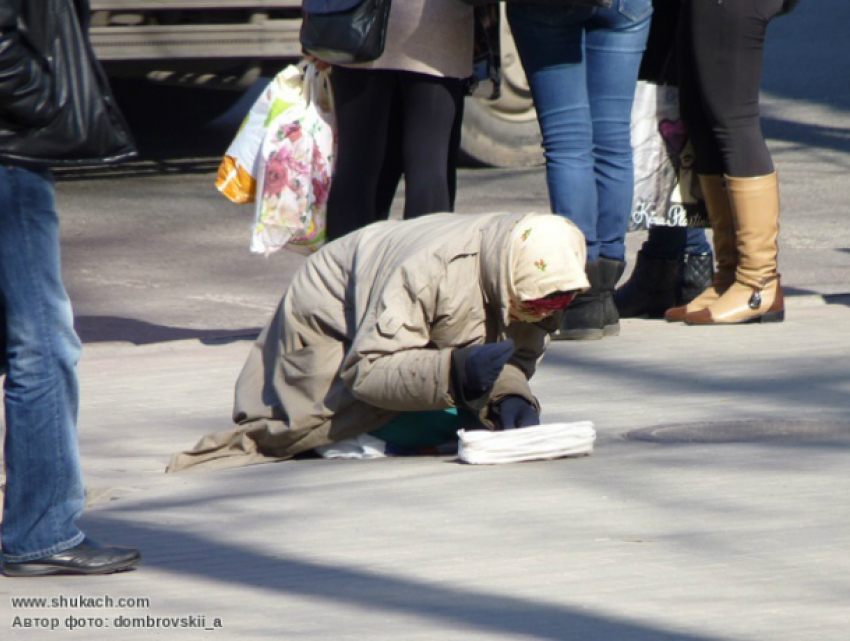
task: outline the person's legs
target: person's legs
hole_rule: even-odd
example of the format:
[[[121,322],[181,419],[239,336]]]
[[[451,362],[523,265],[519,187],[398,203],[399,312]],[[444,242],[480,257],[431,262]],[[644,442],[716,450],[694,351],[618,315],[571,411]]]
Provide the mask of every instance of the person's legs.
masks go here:
[[[564,216],[575,223],[585,237],[587,249],[587,275],[592,288],[576,298],[562,316],[561,328],[552,335],[556,340],[576,340],[599,339],[603,337],[603,310],[599,264],[599,242],[597,228],[599,204],[594,166],[593,133],[584,44],[585,23],[594,15],[594,8],[527,3],[508,3],[507,14],[522,65],[529,83],[541,131],[546,167],[546,178],[552,212]]]
[[[401,112],[402,108],[400,91],[394,91],[388,119],[388,129],[383,162],[376,190],[376,220],[385,220],[389,219],[394,201],[403,173],[402,121]]]
[[[686,323],[695,324],[780,320],[784,317],[784,305],[776,265],[779,208],[777,182],[772,160],[761,131],[759,113],[759,90],[765,37],[768,23],[781,10],[782,0],[758,0],[747,3],[691,3],[694,66],[701,88],[702,102],[722,157],[726,186],[731,208],[737,258],[734,284],[706,309],[687,314]]]
[[[593,135],[584,50],[584,24],[594,12],[591,7],[570,7],[518,3],[507,5],[507,14],[522,65],[529,83],[542,135],[546,167],[546,177],[552,213],[562,214],[576,224],[586,238],[588,262],[595,262],[600,254],[597,233],[598,198],[596,189],[589,187],[595,184],[593,146]]]
[[[599,9],[586,26],[585,44],[588,94],[592,124],[596,190],[598,195],[598,213],[596,233],[599,243],[599,257],[622,262],[625,257],[625,236],[633,199],[634,185],[633,153],[631,143],[631,116],[638,73],[649,30],[652,5],[649,0],[632,0],[624,5],[619,4],[609,9]]]
[[[76,365],[80,352],[80,342],[74,330],[70,303],[61,280],[58,221],[54,203],[52,180],[48,173],[17,168],[1,167],[0,174],[0,304],[5,311],[6,359],[8,369],[5,385],[5,408],[6,430],[4,450],[7,475],[2,527],[3,560],[12,563],[26,561],[51,555],[75,546],[85,538],[75,524],[84,507],[84,490],[80,471],[76,432],[78,393]]]
[[[689,0],[684,9],[689,28],[692,66],[680,81],[695,87],[687,91],[682,87],[685,100],[683,114],[695,148],[698,173],[750,177],[765,176],[775,169],[760,126],[759,97],[764,46],[768,22],[781,10],[782,0],[758,0],[718,3]],[[700,105],[691,105],[698,98]],[[710,135],[713,141],[703,142]]]
[[[384,165],[393,96],[397,85],[397,72],[354,69],[334,66],[331,76],[338,136],[337,157],[327,207],[327,235],[329,242],[379,219],[378,191]],[[386,198],[382,196],[381,207],[385,207]]]
[[[452,144],[459,144],[459,139],[453,134],[457,115],[460,111],[463,98],[463,81],[455,78],[445,78],[410,72],[399,72],[402,96],[403,112],[403,148],[405,187],[404,219],[408,219],[426,214],[451,211],[453,204],[453,189],[449,175],[452,160],[456,163],[457,150],[451,149]]]

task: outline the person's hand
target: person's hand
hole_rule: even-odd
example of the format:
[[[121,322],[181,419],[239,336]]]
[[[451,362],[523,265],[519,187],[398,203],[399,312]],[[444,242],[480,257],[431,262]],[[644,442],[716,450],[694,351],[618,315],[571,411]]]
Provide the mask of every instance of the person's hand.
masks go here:
[[[539,416],[536,410],[525,398],[518,396],[506,396],[497,406],[497,415],[502,429],[511,429],[536,425],[540,424]]]
[[[303,53],[304,58],[309,62],[314,63],[317,70],[319,71],[323,71],[330,68],[332,66],[328,63],[320,60],[314,56],[306,53]]]
[[[476,346],[470,349],[464,365],[464,382],[463,387],[474,396],[478,396],[493,387],[503,368],[514,352],[514,341],[509,339],[498,343]]]

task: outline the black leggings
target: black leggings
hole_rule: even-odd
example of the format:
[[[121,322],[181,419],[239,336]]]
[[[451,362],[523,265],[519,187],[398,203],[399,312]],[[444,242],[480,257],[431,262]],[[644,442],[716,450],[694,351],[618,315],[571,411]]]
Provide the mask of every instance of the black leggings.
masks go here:
[[[759,95],[765,37],[768,23],[781,9],[784,0],[683,0],[677,43],[681,116],[695,149],[697,173],[741,177],[755,177],[773,173],[774,166],[761,130],[759,107]]]
[[[331,74],[339,139],[337,157],[328,203],[327,218],[328,239],[333,240],[373,222],[387,218],[402,172],[405,178],[404,218],[453,210],[454,184],[460,139],[458,127],[463,101],[463,80],[444,78],[411,72],[335,67]]]

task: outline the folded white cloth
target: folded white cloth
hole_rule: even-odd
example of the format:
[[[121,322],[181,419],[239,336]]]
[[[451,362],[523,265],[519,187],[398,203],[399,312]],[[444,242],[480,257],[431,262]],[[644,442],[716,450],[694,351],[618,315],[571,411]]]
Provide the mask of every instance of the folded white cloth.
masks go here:
[[[592,421],[582,421],[570,423],[553,423],[501,431],[479,430],[459,430],[459,457],[461,461],[472,464],[493,464],[550,459],[588,454],[592,451],[596,433]]]

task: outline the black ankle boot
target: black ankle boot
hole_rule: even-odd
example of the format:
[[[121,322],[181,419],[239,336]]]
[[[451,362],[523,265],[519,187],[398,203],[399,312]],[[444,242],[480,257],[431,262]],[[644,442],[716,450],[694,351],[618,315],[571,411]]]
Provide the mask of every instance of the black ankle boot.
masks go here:
[[[685,254],[682,260],[679,279],[677,286],[677,306],[686,305],[712,285],[714,276],[714,261],[712,252],[702,254]]]
[[[571,304],[563,312],[560,329],[552,334],[553,340],[595,340],[603,338],[603,299],[601,286],[599,262],[587,262],[586,267],[586,273],[591,286],[589,290],[575,297]]]
[[[613,297],[615,288],[625,269],[625,262],[606,258],[599,258],[600,285],[602,298],[603,314],[602,324],[604,336],[614,336],[619,335],[620,329],[618,310]]]
[[[621,318],[662,318],[666,310],[679,304],[677,296],[677,288],[680,283],[679,277],[680,271],[678,259],[660,259],[647,256],[638,251],[635,267],[628,281],[614,293],[613,299]]]

